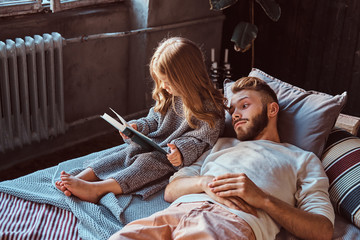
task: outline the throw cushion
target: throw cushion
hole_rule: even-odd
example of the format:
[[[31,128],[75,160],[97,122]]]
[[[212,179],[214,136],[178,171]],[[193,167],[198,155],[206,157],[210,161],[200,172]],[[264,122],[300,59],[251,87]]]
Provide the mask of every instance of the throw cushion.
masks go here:
[[[258,69],[253,68],[249,76],[260,78],[269,84],[274,90],[278,97],[280,108],[278,123],[278,128],[281,141],[289,143],[299,147],[305,150],[314,152],[320,158],[327,138],[336,121],[336,120],[346,101],[347,97],[346,91],[343,94],[334,96],[316,91],[308,91],[292,85],[275,78]],[[231,137],[236,136],[231,125],[231,116],[227,113],[226,120],[226,125],[224,133],[224,137]],[[230,101],[232,95],[231,88],[232,82],[226,81],[224,84],[224,95]]]
[[[327,141],[324,153],[321,158],[325,171],[329,179],[330,186],[329,189],[330,198],[333,204],[335,211],[358,227],[360,227],[360,150],[360,139],[357,137],[342,129],[334,128],[332,132],[331,132]]]

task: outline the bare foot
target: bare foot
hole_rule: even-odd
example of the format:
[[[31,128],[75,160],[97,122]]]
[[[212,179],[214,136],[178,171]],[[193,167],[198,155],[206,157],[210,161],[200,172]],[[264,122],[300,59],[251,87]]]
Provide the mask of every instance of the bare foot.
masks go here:
[[[86,201],[94,203],[98,203],[100,199],[103,195],[99,194],[97,186],[98,186],[97,182],[91,182],[83,180],[75,176],[73,176],[65,172],[62,172],[61,174],[62,186],[60,182],[59,184],[60,188],[61,191],[63,186],[67,190],[63,192],[67,196],[66,191],[84,201]]]
[[[70,196],[72,195],[70,191],[65,187],[62,181],[56,181],[55,184],[56,188],[57,188],[62,191],[65,195],[69,197]]]

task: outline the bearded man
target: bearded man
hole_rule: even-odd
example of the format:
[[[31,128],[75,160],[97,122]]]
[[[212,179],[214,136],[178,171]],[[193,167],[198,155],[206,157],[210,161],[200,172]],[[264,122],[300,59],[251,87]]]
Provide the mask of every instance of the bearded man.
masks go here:
[[[212,150],[206,153],[192,166],[186,167],[175,173],[165,191],[164,197],[166,201],[173,202],[169,207],[146,218],[137,220],[128,224],[121,230],[113,235],[110,239],[244,239],[274,239],[282,227],[297,237],[304,239],[331,239],[333,234],[334,212],[328,196],[328,181],[320,161],[314,154],[287,143],[281,143],[277,127],[277,120],[279,109],[278,101],[275,93],[264,81],[253,77],[246,77],[235,82],[232,88],[233,94],[230,110],[233,126],[238,138],[220,138]]]

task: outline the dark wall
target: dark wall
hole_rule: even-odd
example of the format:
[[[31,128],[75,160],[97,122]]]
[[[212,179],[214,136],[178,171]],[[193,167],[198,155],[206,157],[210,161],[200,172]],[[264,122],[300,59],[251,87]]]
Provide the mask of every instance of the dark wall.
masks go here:
[[[195,3],[191,0],[173,1],[151,0],[148,7],[147,1],[139,0],[129,0],[122,2],[98,5],[55,13],[42,13],[0,18],[0,41],[39,34],[55,32],[59,32],[65,40],[94,34],[122,32],[150,27],[165,26],[170,24],[195,21],[183,27],[177,27],[124,37],[98,39],[81,42],[68,43],[63,46],[63,51],[65,118],[66,123],[71,124],[97,116],[110,106],[123,115],[128,115],[148,108],[152,103],[151,94],[152,82],[148,76],[148,63],[154,49],[159,41],[166,36],[177,35],[187,37],[203,46],[208,56],[212,47],[219,51],[220,46],[223,18],[221,14],[209,10],[208,0],[202,0]],[[200,24],[197,20],[204,20]]]
[[[356,0],[291,0],[277,0],[282,10],[282,14],[278,22],[272,22],[265,14],[259,5],[255,1],[255,23],[259,29],[258,37],[255,42],[255,67],[260,69],[275,77],[308,90],[315,90],[332,94],[339,94],[344,91],[348,91],[348,102],[343,112],[360,117],[360,99],[357,94],[360,88],[360,2]],[[223,48],[227,47],[231,48],[230,58],[233,67],[234,76],[239,77],[248,74],[251,68],[251,51],[244,53],[235,52],[230,41],[233,28],[239,20],[249,21],[249,6],[248,1],[240,1],[234,6],[224,11],[226,17],[223,38]]]
[[[148,64],[156,46],[165,36],[181,36],[186,37],[201,45],[205,53],[208,65],[210,65],[210,49],[215,48],[219,53],[221,45],[222,29],[224,17],[221,12],[209,11],[209,0],[174,0],[170,1],[156,0],[127,0],[112,4],[103,4],[55,13],[45,13],[29,14],[21,16],[0,18],[0,41],[39,34],[55,32],[59,32],[64,38],[66,43],[63,48],[64,105],[66,130],[65,134],[29,144],[7,151],[3,155],[0,151],[0,169],[16,162],[25,161],[26,159],[64,148],[114,130],[111,126],[103,121],[99,116],[111,107],[126,118],[136,118],[147,112],[148,108],[153,104],[151,94],[153,83],[149,76]],[[67,41],[83,36],[106,33],[129,33],[130,30],[137,30],[137,34],[121,34],[117,37],[97,38],[85,41]]]
[[[122,110],[122,114],[128,113],[126,101],[127,88],[128,49],[129,42],[127,38],[119,38],[115,39],[102,39],[95,41],[71,43],[63,46],[64,97],[65,111],[65,120],[68,124],[100,113],[104,111],[104,106],[112,106],[116,103],[117,108]],[[14,17],[8,17],[0,20],[0,40],[4,41],[7,39],[23,38],[26,36],[42,35],[44,33],[59,32],[64,39],[68,39],[83,36],[100,33],[125,31],[129,30],[129,8],[123,3],[115,3],[71,10],[55,13],[45,13],[31,14]]]

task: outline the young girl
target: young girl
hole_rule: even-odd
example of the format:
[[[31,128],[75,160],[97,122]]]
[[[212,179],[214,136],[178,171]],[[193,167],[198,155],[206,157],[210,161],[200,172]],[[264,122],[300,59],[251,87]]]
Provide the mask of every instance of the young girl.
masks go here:
[[[224,117],[225,99],[219,91],[214,88],[206,69],[202,52],[192,41],[178,37],[174,37],[161,42],[153,55],[150,65],[150,73],[155,85],[152,95],[156,105],[150,109],[148,116],[134,121],[130,121],[132,126],[155,141],[170,154],[166,155],[157,151],[146,152],[138,145],[122,135],[125,141],[131,143],[120,145],[119,150],[114,153],[99,157],[89,165],[81,172],[74,176],[63,171],[61,175],[61,181],[56,182],[56,187],[62,191],[67,196],[73,195],[85,201],[97,203],[101,197],[110,192],[116,195],[134,193],[141,195],[145,198],[165,187],[169,178],[178,167],[187,166],[191,164],[205,151],[213,146],[223,129],[224,125]]]

